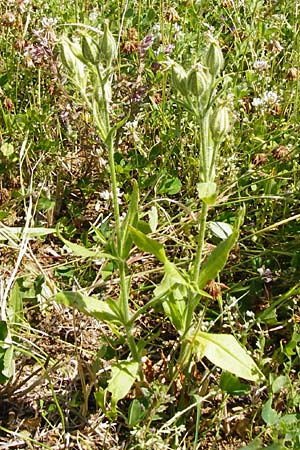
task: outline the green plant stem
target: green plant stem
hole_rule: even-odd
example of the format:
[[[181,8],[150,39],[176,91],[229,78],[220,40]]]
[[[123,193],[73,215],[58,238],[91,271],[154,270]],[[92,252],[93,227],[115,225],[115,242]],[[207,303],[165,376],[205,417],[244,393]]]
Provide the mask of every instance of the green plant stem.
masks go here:
[[[109,106],[107,101],[105,101],[105,106],[103,110],[105,116],[104,118],[107,128],[109,131],[105,143],[108,153],[110,172],[110,176],[112,196],[113,208],[114,214],[117,246],[116,247],[119,254],[121,239],[121,228],[120,213],[118,199],[118,188],[115,165],[114,154],[114,134],[111,129],[109,117]],[[135,361],[139,362],[139,355],[135,340],[132,334],[132,327],[131,322],[129,325],[129,311],[128,290],[126,276],[126,263],[120,258],[118,261],[118,265],[120,276],[120,307],[122,319],[125,327],[129,346],[132,356]],[[103,91],[103,99],[105,95],[102,82],[101,84]],[[100,73],[99,74],[100,80],[102,81]]]
[[[204,202],[203,201],[202,206],[201,213],[199,223],[199,230],[197,248],[195,260],[194,264],[193,281],[197,284],[199,280],[200,269],[201,265],[202,255],[204,243],[206,225],[208,210],[208,205]]]
[[[114,216],[115,222],[115,226],[117,241],[118,245],[120,243],[121,233],[120,214],[119,210],[118,195],[118,189],[116,175],[114,156],[114,142],[112,134],[110,133],[106,141],[106,145],[108,153],[110,171],[111,185],[112,197]]]

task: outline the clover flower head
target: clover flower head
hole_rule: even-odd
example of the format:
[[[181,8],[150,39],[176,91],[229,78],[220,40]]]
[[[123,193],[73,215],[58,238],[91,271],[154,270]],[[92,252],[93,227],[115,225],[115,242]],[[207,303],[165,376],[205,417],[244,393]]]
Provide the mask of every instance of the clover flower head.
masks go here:
[[[259,72],[267,71],[265,70],[269,69],[269,66],[268,61],[261,59],[254,61],[253,66],[253,68]]]

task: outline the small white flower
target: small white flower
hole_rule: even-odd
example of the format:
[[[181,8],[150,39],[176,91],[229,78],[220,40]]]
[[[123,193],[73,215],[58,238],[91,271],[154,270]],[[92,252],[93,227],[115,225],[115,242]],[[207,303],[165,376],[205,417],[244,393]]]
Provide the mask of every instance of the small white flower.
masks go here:
[[[157,23],[153,25],[152,29],[154,37],[160,39],[161,37],[161,35],[160,24]]]
[[[97,20],[98,16],[98,12],[96,10],[92,11],[89,15],[89,19],[91,22],[95,22]]]
[[[57,22],[57,19],[44,17],[43,19],[42,17],[41,23],[44,29],[54,28],[52,27],[55,26]]]
[[[263,101],[267,106],[271,106],[277,103],[278,99],[278,96],[276,92],[270,91],[268,91],[263,94]]]
[[[265,60],[256,60],[253,64],[253,68],[256,70],[260,72],[262,72],[268,69],[269,67],[269,65],[267,61]]]
[[[108,190],[104,190],[106,191],[102,191],[100,194],[100,197],[105,200],[109,200],[111,196],[110,192]]]
[[[256,98],[253,98],[252,102],[252,106],[256,108],[259,108],[263,106],[263,102],[261,98],[260,98],[254,97]]]

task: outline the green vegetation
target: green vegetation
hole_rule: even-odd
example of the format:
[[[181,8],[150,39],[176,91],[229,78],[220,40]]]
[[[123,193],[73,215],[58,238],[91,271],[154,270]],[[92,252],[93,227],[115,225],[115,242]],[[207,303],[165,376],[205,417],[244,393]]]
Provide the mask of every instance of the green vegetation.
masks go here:
[[[300,449],[299,310],[300,283],[299,200],[299,118],[300,49],[298,4],[291,1],[220,1],[148,2],[47,1],[12,0],[0,3],[1,39],[0,91],[1,99],[0,186],[1,315],[0,326],[0,443],[8,448],[133,449]]]

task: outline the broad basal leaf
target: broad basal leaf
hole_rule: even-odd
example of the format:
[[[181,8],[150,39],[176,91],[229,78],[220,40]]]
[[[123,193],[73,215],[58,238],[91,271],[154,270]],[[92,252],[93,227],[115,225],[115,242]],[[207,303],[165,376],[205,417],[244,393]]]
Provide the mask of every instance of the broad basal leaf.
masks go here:
[[[136,379],[139,365],[137,362],[131,361],[123,361],[118,363],[112,367],[112,375],[110,380],[108,384],[107,390],[112,393],[112,399],[113,403],[116,403],[127,395]]]
[[[198,331],[193,338],[193,350],[196,356],[200,360],[204,356],[217,366],[227,371],[247,380],[258,382],[263,379],[263,375],[258,368],[253,360],[245,350],[232,335],[226,334],[217,334],[202,332]]]
[[[264,405],[262,409],[262,413],[261,414],[264,421],[268,426],[272,426],[279,422],[280,416],[281,415],[277,413],[277,411],[272,408],[272,396]]]

